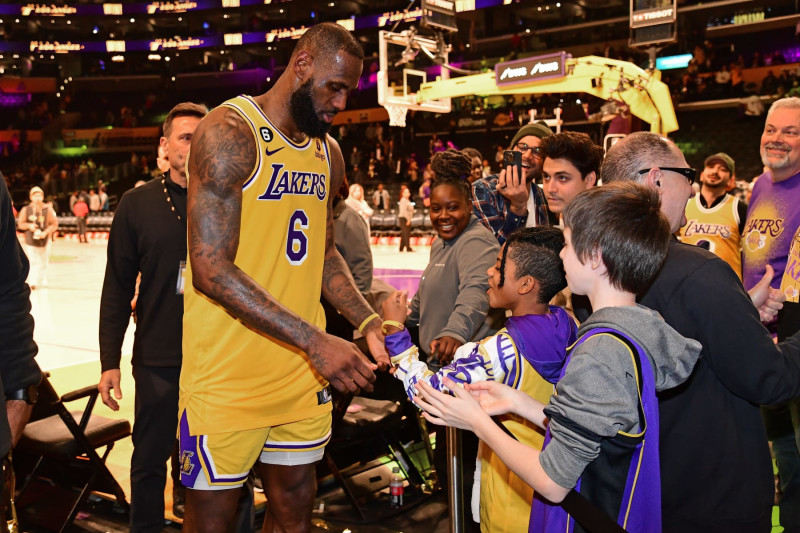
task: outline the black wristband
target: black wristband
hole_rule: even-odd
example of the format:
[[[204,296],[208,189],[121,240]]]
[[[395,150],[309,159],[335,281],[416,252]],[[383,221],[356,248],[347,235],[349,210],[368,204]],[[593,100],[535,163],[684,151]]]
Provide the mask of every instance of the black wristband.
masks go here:
[[[30,405],[34,405],[38,398],[38,387],[35,385],[29,385],[28,387],[8,392],[5,394],[6,401],[14,400],[23,401]]]

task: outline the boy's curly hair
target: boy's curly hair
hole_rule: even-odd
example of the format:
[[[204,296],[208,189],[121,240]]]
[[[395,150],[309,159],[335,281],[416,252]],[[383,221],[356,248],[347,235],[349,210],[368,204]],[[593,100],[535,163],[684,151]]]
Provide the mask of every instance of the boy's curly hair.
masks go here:
[[[556,227],[534,227],[519,229],[510,235],[503,249],[500,268],[500,281],[499,286],[503,286],[505,279],[506,258],[510,254],[511,259],[516,265],[516,279],[529,275],[539,282],[538,303],[547,303],[560,291],[564,289],[567,285],[564,269],[559,254],[564,245],[564,238],[561,230]]]

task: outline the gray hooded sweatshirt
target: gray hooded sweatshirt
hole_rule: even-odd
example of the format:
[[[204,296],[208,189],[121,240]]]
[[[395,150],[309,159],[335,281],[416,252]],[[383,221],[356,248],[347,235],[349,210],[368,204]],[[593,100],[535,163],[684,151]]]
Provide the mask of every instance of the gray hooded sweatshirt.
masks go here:
[[[549,423],[552,439],[540,456],[540,462],[547,475],[560,486],[567,488],[574,487],[587,465],[598,456],[601,443],[589,436],[612,438],[619,432],[635,433],[639,428],[638,393],[633,365],[627,348],[615,338],[602,335],[589,338],[574,350],[564,375],[556,386],[556,391],[545,410],[551,416],[558,414],[583,430],[579,431],[553,420]],[[701,350],[700,342],[683,337],[665,323],[658,313],[641,305],[634,307],[608,307],[596,311],[579,328],[578,337],[595,328],[612,328],[626,334],[638,343],[646,352],[653,370],[656,390],[660,391],[678,386],[689,377]]]

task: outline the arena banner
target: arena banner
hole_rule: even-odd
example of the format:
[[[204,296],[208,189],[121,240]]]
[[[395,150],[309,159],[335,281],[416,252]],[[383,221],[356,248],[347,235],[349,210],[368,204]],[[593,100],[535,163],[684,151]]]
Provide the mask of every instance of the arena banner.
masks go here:
[[[522,83],[528,83],[565,76],[565,65],[568,54],[564,52],[557,53],[505,62],[495,65],[495,79],[497,86],[504,86]]]

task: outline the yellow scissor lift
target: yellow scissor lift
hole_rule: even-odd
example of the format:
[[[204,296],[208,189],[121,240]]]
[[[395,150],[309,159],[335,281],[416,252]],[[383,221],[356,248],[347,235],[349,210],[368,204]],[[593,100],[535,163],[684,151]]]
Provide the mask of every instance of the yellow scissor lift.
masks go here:
[[[404,80],[402,92],[388,85],[387,69],[400,65],[387,65],[386,44],[406,46],[408,50],[431,48],[435,45],[415,35],[397,34],[381,31],[382,52],[378,83],[379,103],[388,109],[390,114],[399,107],[436,112],[446,112],[450,110],[450,98],[471,95],[487,96],[512,94],[516,95],[558,93],[587,93],[606,100],[616,100],[628,105],[631,113],[651,125],[651,131],[666,134],[678,130],[678,125],[668,86],[661,81],[661,74],[659,70],[647,71],[630,62],[595,56],[565,57],[563,75],[539,81],[523,82],[498,86],[495,73],[491,72],[450,78],[446,68],[442,68],[443,79],[432,81],[423,80],[417,92],[410,92],[406,83],[407,72],[417,74],[422,72],[404,69]]]

